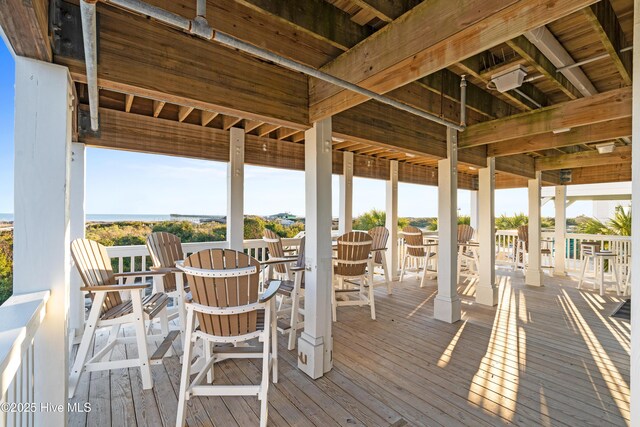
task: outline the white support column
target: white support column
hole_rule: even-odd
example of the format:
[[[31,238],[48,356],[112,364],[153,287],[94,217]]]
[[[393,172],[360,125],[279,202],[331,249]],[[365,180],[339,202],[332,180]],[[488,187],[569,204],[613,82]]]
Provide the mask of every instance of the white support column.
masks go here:
[[[86,221],[85,210],[85,187],[86,177],[85,154],[85,144],[74,142],[72,145],[72,150],[70,184],[70,241],[85,237],[85,225]],[[78,336],[82,333],[84,325],[84,294],[80,289],[83,284],[79,274],[72,261],[70,289],[69,328],[72,337]]]
[[[331,232],[332,214],[331,201],[332,152],[331,117],[314,124],[312,128],[305,132],[305,199],[306,211],[305,232],[306,236],[305,251],[305,314],[304,329],[298,341],[298,367],[312,378],[319,378],[332,368],[331,297],[332,275],[332,249]]]
[[[630,411],[631,427],[640,427],[640,304],[634,303],[631,309],[631,352],[630,369],[631,399]],[[640,230],[640,144],[634,143],[632,147],[632,209],[635,213],[632,217],[632,231]],[[634,118],[632,126],[632,140],[640,141],[640,99],[640,84],[633,85],[632,112]],[[636,46],[640,46],[640,0],[634,0],[634,9],[633,42]],[[640,266],[640,232],[633,232],[631,247],[631,265]],[[633,49],[633,77],[635,82],[640,82],[640,49]],[[631,288],[637,299],[640,294],[640,272],[636,266],[631,278]]]
[[[70,264],[70,250],[69,185],[71,154],[72,88],[68,68],[22,57],[16,57],[15,90],[15,159],[14,207],[15,211],[14,234],[14,295],[47,290],[52,292],[47,304],[45,320],[35,336],[34,373],[35,389],[34,402],[63,406],[62,412],[35,412],[35,425],[67,425],[68,331]]]
[[[244,162],[245,140],[245,134],[244,129],[233,127],[230,130],[230,153],[227,171],[227,183],[228,187],[227,192],[227,239],[230,249],[241,251],[243,250],[244,231]]]
[[[528,248],[527,252],[528,256],[528,260],[525,275],[525,284],[533,286],[543,286],[543,275],[541,267],[541,171],[536,171],[534,179],[528,180],[528,194],[529,216],[528,230],[529,238]]]
[[[386,227],[389,231],[389,239],[387,245],[387,250],[386,257],[390,274],[390,280],[398,280],[398,191],[398,161],[392,160],[390,163],[390,174],[389,178],[386,182]]]
[[[479,190],[470,190],[470,224],[477,234],[480,227],[479,222],[480,215],[479,196]]]
[[[566,260],[566,186],[559,185],[555,187],[555,220],[554,243],[554,247],[555,251],[554,256],[554,275],[558,276],[562,276],[566,275],[566,270],[565,266]]]
[[[438,235],[439,239],[438,256],[438,293],[434,302],[434,318],[451,323],[457,322],[461,317],[461,303],[457,293],[457,258],[458,254],[457,237],[457,131],[447,127],[447,158],[438,161]]]
[[[498,289],[496,285],[495,270],[495,214],[494,210],[495,190],[495,158],[491,157],[487,159],[487,167],[479,170],[479,223],[478,227],[479,253],[480,264],[479,269],[479,281],[476,290],[476,301],[480,304],[491,306],[495,306],[498,302]]]
[[[343,154],[343,173],[339,178],[339,228],[339,232],[342,234],[352,231],[353,213],[352,209],[353,203],[353,167],[354,153],[346,151]]]

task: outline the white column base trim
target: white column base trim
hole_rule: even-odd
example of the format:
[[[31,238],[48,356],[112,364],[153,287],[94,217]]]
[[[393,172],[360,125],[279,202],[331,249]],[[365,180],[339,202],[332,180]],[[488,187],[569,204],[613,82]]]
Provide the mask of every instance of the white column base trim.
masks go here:
[[[567,276],[567,272],[563,270],[561,271],[556,268],[554,268],[553,275],[559,277],[565,277]]]
[[[322,377],[325,372],[324,352],[324,343],[322,337],[315,338],[304,332],[303,332],[298,340],[298,368],[312,378],[315,379]]]
[[[461,302],[457,295],[451,299],[451,297],[437,296],[434,301],[434,318],[449,323],[455,323],[461,319]]]
[[[543,271],[540,269],[526,269],[525,274],[525,284],[532,286],[539,286],[537,287],[543,286]]]
[[[493,307],[498,304],[499,291],[497,286],[488,286],[478,285],[476,288],[476,302],[479,304]]]

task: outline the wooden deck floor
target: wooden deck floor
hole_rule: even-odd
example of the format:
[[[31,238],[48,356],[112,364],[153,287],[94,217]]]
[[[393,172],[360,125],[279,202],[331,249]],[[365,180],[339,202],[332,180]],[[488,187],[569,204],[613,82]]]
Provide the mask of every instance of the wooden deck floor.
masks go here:
[[[460,286],[463,302],[463,320],[453,325],[434,320],[432,316],[436,285],[432,282],[421,290],[412,276],[396,286],[393,296],[387,296],[383,287],[376,290],[377,320],[371,322],[367,308],[340,307],[334,329],[334,369],[321,379],[314,381],[296,369],[296,353],[286,351],[285,339],[280,339],[280,381],[269,390],[269,426],[328,426],[332,425],[411,426],[493,426],[505,424],[528,426],[609,426],[629,424],[629,373],[630,323],[608,317],[620,300],[613,293],[603,298],[591,291],[578,291],[574,279],[548,279],[544,288],[524,287],[522,274],[500,271],[500,304],[492,309],[473,304],[473,284]],[[138,371],[134,369],[95,373],[82,379],[74,402],[91,402],[92,411],[87,414],[70,414],[70,426],[174,425],[180,369],[179,359],[175,356],[152,368],[155,385],[153,391],[143,391]],[[193,398],[188,409],[188,425],[193,426],[249,426],[258,424],[259,405],[255,397]],[[250,361],[226,361],[218,365],[217,382],[258,381],[260,366]],[[121,357],[134,349],[126,347],[115,355]],[[103,337],[96,340],[97,348],[105,342]]]

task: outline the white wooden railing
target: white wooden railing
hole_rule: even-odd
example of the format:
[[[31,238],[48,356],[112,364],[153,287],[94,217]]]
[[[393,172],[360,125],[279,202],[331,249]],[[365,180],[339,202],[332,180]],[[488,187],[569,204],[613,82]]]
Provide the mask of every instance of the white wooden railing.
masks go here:
[[[11,426],[34,426],[35,413],[41,410],[40,404],[35,401],[34,396],[38,381],[34,374],[34,338],[45,316],[46,304],[50,294],[49,290],[33,293],[11,296],[0,308],[0,427]]]
[[[116,260],[114,268],[114,272],[148,271],[151,266],[151,259],[146,245],[132,245],[128,246],[115,246],[107,247],[107,253],[112,260]],[[265,261],[267,258],[267,243],[260,239],[252,239],[250,240],[244,240],[243,245],[246,253],[260,261]],[[183,248],[186,256],[199,251],[207,249],[224,248],[228,247],[228,242],[224,241],[218,241],[216,242],[206,242],[184,243]],[[282,241],[284,246],[298,246],[300,242],[300,238],[284,238]]]

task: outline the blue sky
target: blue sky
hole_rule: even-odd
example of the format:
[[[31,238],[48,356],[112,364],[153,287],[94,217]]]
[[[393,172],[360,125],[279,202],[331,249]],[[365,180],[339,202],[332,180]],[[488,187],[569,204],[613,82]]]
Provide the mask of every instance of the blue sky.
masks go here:
[[[86,205],[88,214],[224,214],[226,210],[226,163],[90,148],[87,152],[87,196]],[[245,167],[245,212],[249,214],[266,215],[285,211],[304,216],[304,172],[249,166]],[[0,42],[0,213],[13,213],[13,179],[14,61],[4,43]],[[437,187],[399,183],[399,216],[437,217]],[[354,216],[373,208],[384,209],[385,197],[384,181],[359,178],[354,178]],[[496,215],[527,212],[527,189],[514,189],[496,191]],[[580,202],[571,206],[566,214],[570,217],[583,213],[591,216],[591,204]],[[460,190],[458,196],[460,214],[470,214],[469,191]],[[338,177],[333,176],[333,216],[338,215]],[[543,216],[553,216],[553,206],[549,204],[543,208]]]

